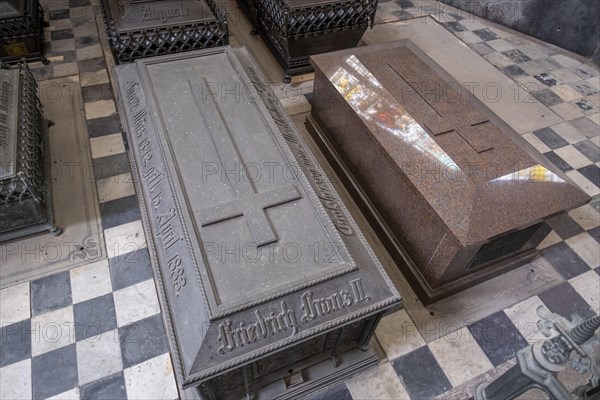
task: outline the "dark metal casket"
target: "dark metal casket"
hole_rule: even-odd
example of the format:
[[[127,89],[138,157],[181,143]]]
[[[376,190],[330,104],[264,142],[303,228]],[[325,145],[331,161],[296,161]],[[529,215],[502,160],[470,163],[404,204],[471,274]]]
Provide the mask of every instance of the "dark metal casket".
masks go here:
[[[51,187],[49,168],[47,136],[47,121],[43,120],[41,106],[37,96],[37,84],[26,64],[19,64],[18,68],[0,69],[0,241],[7,240],[48,229],[52,234],[59,234],[60,230],[53,225]]]
[[[44,14],[38,0],[0,0],[0,60],[4,63],[15,63],[22,59],[29,61],[38,60],[45,60],[43,53],[44,42],[43,37]]]
[[[249,18],[254,26],[265,40],[284,69],[286,75],[284,81],[289,82],[292,75],[314,71],[307,58],[311,55],[355,47],[368,27],[373,25],[378,0],[338,0],[334,1],[322,0],[237,0]]]
[[[102,0],[104,19],[107,36],[117,63],[125,63],[141,58],[228,45],[228,30],[226,17],[219,8],[214,0]]]
[[[116,67],[123,117],[135,163],[132,165],[168,332],[177,377],[181,388],[196,388],[202,399],[295,399],[354,374],[379,362],[368,344],[382,315],[400,303],[401,299],[366,240],[287,114],[244,49],[223,48],[148,59]]]

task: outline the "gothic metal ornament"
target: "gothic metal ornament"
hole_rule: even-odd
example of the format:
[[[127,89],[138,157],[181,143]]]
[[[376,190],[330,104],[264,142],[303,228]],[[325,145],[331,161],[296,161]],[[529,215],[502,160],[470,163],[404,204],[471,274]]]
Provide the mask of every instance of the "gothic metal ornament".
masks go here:
[[[46,64],[50,62],[43,56],[44,48],[43,32],[44,22],[44,13],[38,0],[0,0],[0,60],[2,63],[9,64],[17,63],[21,60],[31,61],[40,60]]]

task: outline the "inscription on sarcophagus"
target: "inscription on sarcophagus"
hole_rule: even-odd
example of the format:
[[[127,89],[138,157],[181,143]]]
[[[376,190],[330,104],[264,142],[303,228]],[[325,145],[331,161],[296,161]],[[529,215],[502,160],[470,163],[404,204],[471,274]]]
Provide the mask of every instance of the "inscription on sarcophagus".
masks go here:
[[[295,398],[377,362],[367,345],[382,314],[401,301],[384,270],[277,99],[272,98],[259,71],[245,50],[225,48],[146,60],[116,67],[124,120],[133,154],[135,174],[146,228],[161,288],[160,296],[167,313],[177,377],[182,388],[194,387],[208,399],[233,399],[254,396],[262,398]],[[244,96],[221,96],[222,83],[239,88]]]
[[[586,203],[590,199],[509,127],[410,41],[387,44],[314,56],[312,62],[316,71],[312,113],[308,121],[309,128],[324,148],[355,197],[369,216],[373,225],[422,300],[428,303],[449,295],[532,260],[537,255],[536,248],[550,230],[543,220]]]

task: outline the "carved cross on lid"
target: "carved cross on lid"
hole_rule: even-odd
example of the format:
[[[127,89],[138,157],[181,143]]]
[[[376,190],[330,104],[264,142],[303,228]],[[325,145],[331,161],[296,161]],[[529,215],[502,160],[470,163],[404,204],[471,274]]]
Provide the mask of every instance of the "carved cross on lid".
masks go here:
[[[487,125],[490,120],[483,118],[477,121],[472,123],[464,119],[457,123],[451,123],[444,121],[435,124],[427,123],[424,124],[427,129],[435,136],[455,132],[474,150],[478,153],[493,149],[494,147],[486,137],[486,130],[490,128]]]
[[[229,179],[229,175],[225,174],[230,185],[233,189],[237,198],[231,201],[202,209],[197,213],[202,227],[207,226],[238,217],[244,216],[254,241],[258,247],[278,241],[278,239],[265,214],[266,209],[300,199],[301,195],[293,184],[259,193],[255,192],[252,184],[245,180]],[[210,102],[201,102],[202,94],[198,92],[197,86],[188,81],[194,98],[205,121],[211,121],[211,129],[208,129],[210,137],[217,150],[218,155],[221,160],[238,165],[243,165],[243,161],[232,136],[226,120],[223,116],[213,93],[209,91]],[[205,88],[209,83],[204,79]]]

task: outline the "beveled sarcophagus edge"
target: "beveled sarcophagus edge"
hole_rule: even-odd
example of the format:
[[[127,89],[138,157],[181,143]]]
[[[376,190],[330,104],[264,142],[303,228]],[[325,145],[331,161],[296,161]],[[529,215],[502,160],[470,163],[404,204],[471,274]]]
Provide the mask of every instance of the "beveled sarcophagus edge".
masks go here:
[[[166,330],[171,348],[178,382],[182,388],[195,386],[213,377],[245,365],[266,354],[279,351],[328,331],[383,312],[401,304],[401,299],[382,266],[346,208],[318,165],[315,159],[277,99],[267,92],[264,78],[244,49],[234,49],[224,47],[138,60],[135,64],[117,66],[117,77],[121,90],[118,94],[122,125],[129,138],[130,148],[129,155],[136,189],[142,212],[142,218],[157,282]],[[351,272],[347,270],[310,283],[321,290],[327,283],[333,285],[337,275],[361,277],[372,287],[380,282],[376,299],[373,303],[338,317],[329,319],[289,336],[212,366],[203,368],[198,362],[200,356],[185,354],[177,331],[182,327],[175,322],[174,293],[165,274],[166,259],[152,239],[156,237],[156,230],[151,217],[151,204],[144,196],[144,190],[147,186],[138,166],[143,164],[143,157],[138,148],[138,143],[126,120],[135,116],[127,108],[130,101],[141,102],[141,96],[134,99],[128,96],[126,88],[139,85],[148,116],[154,116],[156,111],[154,100],[149,97],[142,82],[149,82],[145,67],[167,61],[183,60],[209,55],[225,54],[254,98],[257,108],[261,110],[264,119],[291,162],[303,169],[309,167],[300,165],[288,142],[291,137],[308,156],[307,165],[321,172],[321,183],[329,190],[354,233],[350,241],[363,248],[362,260],[369,258],[371,265],[358,264],[359,271]],[[249,311],[258,304],[264,305],[264,299],[229,310],[224,314],[209,315],[210,302],[204,289],[202,295],[204,311],[193,315],[199,320],[189,322],[201,326],[197,335],[205,335],[210,328],[211,321],[235,313]],[[172,167],[171,159],[165,158],[165,150],[157,134],[158,130],[154,117],[142,128],[151,130],[159,147],[161,162]],[[277,293],[273,297],[284,302],[299,292],[299,287]],[[202,281],[198,267],[194,266],[194,271],[188,271],[188,277]],[[167,171],[166,179],[174,190],[179,190],[173,185],[176,178]],[[315,183],[304,178],[315,197],[314,189]],[[327,209],[326,214],[331,220],[332,211]],[[326,209],[318,201],[314,206]],[[352,247],[351,252],[359,251]]]
[[[481,274],[466,275],[437,287],[432,287],[410,256],[360,183],[350,161],[331,140],[324,123],[320,119],[314,109],[307,118],[305,124],[308,131],[321,149],[345,187],[355,201],[413,289],[424,305],[428,305],[475,285],[530,262],[538,256],[536,248],[516,254],[513,259],[502,259],[491,267],[480,270]],[[468,95],[469,101],[475,109],[481,112],[505,132],[507,139],[518,145],[533,160],[564,181],[571,183],[581,194],[578,205],[584,205],[590,198],[579,190],[570,178],[557,168],[527,142],[511,127],[474,95]],[[444,80],[462,88],[459,82],[413,42],[409,38],[386,43],[371,45],[350,50],[341,50],[314,57],[334,57],[339,54],[347,57],[350,51],[355,55],[404,46],[411,50],[419,57],[437,74]],[[549,215],[538,221],[539,227],[533,235],[541,240],[549,233],[550,229],[543,221],[553,215]],[[536,222],[511,231],[516,232],[521,229],[526,230],[525,226],[534,227]],[[488,238],[488,243],[501,236]]]

